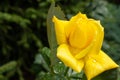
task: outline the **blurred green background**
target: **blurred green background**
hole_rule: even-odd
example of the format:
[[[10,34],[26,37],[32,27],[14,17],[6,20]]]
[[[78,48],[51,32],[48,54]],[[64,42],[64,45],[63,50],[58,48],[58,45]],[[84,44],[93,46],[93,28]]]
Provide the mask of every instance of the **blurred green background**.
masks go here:
[[[2,0],[4,1],[0,1],[0,80],[83,80],[75,76],[81,76],[81,74],[79,74],[67,69],[63,64],[64,63],[59,63],[54,66],[51,66],[50,56],[51,52],[49,48],[47,37],[46,23],[47,15],[49,8],[51,4],[51,0]],[[77,14],[79,12],[86,13],[89,18],[93,18],[101,21],[101,23],[105,29],[105,35],[102,49],[117,63],[120,64],[120,1],[118,0],[56,0],[56,4],[60,6],[63,11],[68,19],[72,16]],[[112,71],[111,76],[108,76],[110,72],[107,72],[99,78],[99,77],[94,80],[120,80],[120,69],[119,69]]]

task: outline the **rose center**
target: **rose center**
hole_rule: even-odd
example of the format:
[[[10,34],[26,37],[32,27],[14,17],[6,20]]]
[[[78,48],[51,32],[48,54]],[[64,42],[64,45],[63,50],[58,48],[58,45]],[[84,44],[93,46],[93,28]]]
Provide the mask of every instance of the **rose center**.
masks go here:
[[[78,48],[81,50],[85,48],[90,44],[92,40],[94,35],[94,31],[91,26],[90,26],[85,22],[80,23],[82,22],[75,22],[77,23],[73,26],[75,27],[74,30],[71,31],[69,38],[69,44],[71,47]]]

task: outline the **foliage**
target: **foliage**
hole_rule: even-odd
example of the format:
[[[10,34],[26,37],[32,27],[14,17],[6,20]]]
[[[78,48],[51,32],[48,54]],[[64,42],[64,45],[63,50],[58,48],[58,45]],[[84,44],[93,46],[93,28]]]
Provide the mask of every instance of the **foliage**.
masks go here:
[[[0,11],[0,48],[1,46],[0,55],[0,73],[4,72],[2,75],[1,73],[2,79],[5,75],[5,79],[8,78],[6,79],[17,80],[15,79],[24,80],[22,79],[28,80],[26,79],[30,80],[29,76],[32,75],[31,78],[31,79],[35,77],[34,73],[31,68],[34,61],[35,55],[36,54],[42,50],[43,46],[48,46],[45,26],[45,22],[47,14],[46,14],[48,10],[46,8],[50,3],[49,1],[43,2],[45,1],[39,1],[29,0],[25,1],[23,0],[15,1],[3,0],[5,1],[0,1],[0,6],[1,4]],[[9,63],[14,60],[15,62],[16,60],[17,66],[15,67],[6,65],[6,63]],[[7,67],[11,69],[13,69],[12,73],[11,70],[7,69]],[[11,74],[9,73],[14,74],[8,76],[8,73]],[[26,76],[25,78],[23,77]]]
[[[46,0],[16,0],[18,1],[12,0],[13,1],[7,0],[3,0],[5,1],[0,1],[0,49],[1,47],[0,54],[0,80],[71,80],[80,80],[80,77],[84,76],[83,72],[80,74],[75,72],[68,68],[62,63],[58,61],[57,61],[56,65],[51,66],[53,58],[51,58],[51,48],[49,48],[49,46],[47,38],[46,22],[48,10],[50,6],[51,2],[52,1]],[[66,18],[68,19],[73,15],[79,12],[79,11],[88,15],[88,17],[92,17],[96,19],[99,19],[103,25],[105,29],[105,37],[103,47],[104,51],[110,55],[119,65],[120,63],[120,48],[119,50],[120,44],[120,15],[119,17],[120,10],[120,6],[108,2],[104,0],[79,0],[81,1],[73,0],[56,0],[56,4],[60,4],[59,11],[61,12],[60,6],[66,15],[67,14]],[[118,70],[113,70],[109,72],[109,71],[104,74],[102,74],[95,79],[96,80],[106,80],[106,76],[108,76],[110,80],[120,80],[120,69],[116,69]],[[114,77],[109,77],[112,75]],[[55,6],[52,8],[56,8]]]

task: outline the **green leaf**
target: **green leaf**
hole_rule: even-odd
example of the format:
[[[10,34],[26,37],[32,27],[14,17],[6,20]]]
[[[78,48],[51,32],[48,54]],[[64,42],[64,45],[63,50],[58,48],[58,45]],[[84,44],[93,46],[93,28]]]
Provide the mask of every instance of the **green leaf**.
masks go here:
[[[17,63],[16,61],[11,61],[7,63],[0,67],[0,74],[4,73],[5,72],[12,71],[10,70],[16,69]]]
[[[41,72],[40,72],[36,79],[37,80],[54,80],[53,77],[53,75],[49,73]]]
[[[37,54],[35,58],[35,62],[33,63],[37,64],[41,64],[47,71],[49,71],[49,67],[43,56],[41,54]]]
[[[10,22],[14,22],[20,25],[21,27],[26,28],[28,24],[32,23],[30,22],[31,21],[27,19],[22,17],[23,16],[15,15],[17,14],[12,14],[0,12],[0,20],[2,21],[6,20],[4,21]]]
[[[61,12],[61,8],[59,6],[55,7],[55,3],[53,2],[51,5],[51,6],[48,12],[47,21],[47,32],[49,44],[51,49],[54,48],[58,47],[57,46],[56,35],[55,34],[54,25],[52,21],[53,16],[56,16],[61,19],[65,19],[65,15],[64,14],[62,10]]]
[[[34,62],[35,64],[39,64],[43,66],[45,70],[46,68],[46,71],[50,71],[50,66],[49,68],[50,63],[49,54],[50,54],[50,50],[48,48],[44,47],[41,52],[42,53],[37,54],[35,57],[35,61]]]
[[[56,74],[60,74],[60,75],[64,74],[67,67],[61,62],[58,63],[54,66],[53,67],[55,75]]]
[[[120,80],[120,66],[117,70],[117,80]]]
[[[47,23],[47,33],[49,45],[52,53],[51,56],[51,65],[55,65],[55,64],[57,61],[56,54],[57,42],[55,32],[54,25],[52,21],[53,16],[55,16],[61,19],[65,19],[65,15],[64,14],[62,10],[61,12],[61,8],[59,6],[55,7],[55,3],[53,2],[50,7],[49,12],[48,10]]]
[[[1,75],[0,76],[0,80],[8,80],[5,76]]]
[[[81,80],[83,76],[83,71],[79,73],[74,71],[70,74],[70,78],[72,78],[72,80]]]
[[[69,80],[71,79],[67,79],[64,75],[58,75],[50,73],[40,72],[36,79],[37,80]]]
[[[92,79],[93,80],[117,80],[117,69],[112,69],[107,71],[106,71],[97,76]],[[87,80],[86,76],[84,75],[82,80]],[[94,70],[94,69],[93,68],[93,70]]]

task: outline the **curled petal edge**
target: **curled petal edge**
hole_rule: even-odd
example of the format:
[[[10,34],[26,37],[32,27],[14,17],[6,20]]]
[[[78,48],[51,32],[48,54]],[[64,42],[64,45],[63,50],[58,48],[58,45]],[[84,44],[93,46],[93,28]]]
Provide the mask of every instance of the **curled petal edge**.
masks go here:
[[[65,34],[65,27],[67,26],[68,22],[69,21],[61,20],[60,20],[54,16],[53,17],[53,21],[55,24],[55,29],[57,41],[58,44],[62,44],[67,42]]]
[[[63,60],[63,63],[67,66],[71,68],[77,72],[81,72],[81,71],[83,68],[84,64],[83,60],[78,60],[74,58],[76,57],[72,57],[74,56],[70,53],[68,46],[69,45],[63,44],[62,44],[58,47],[57,52],[57,56],[62,62]]]

